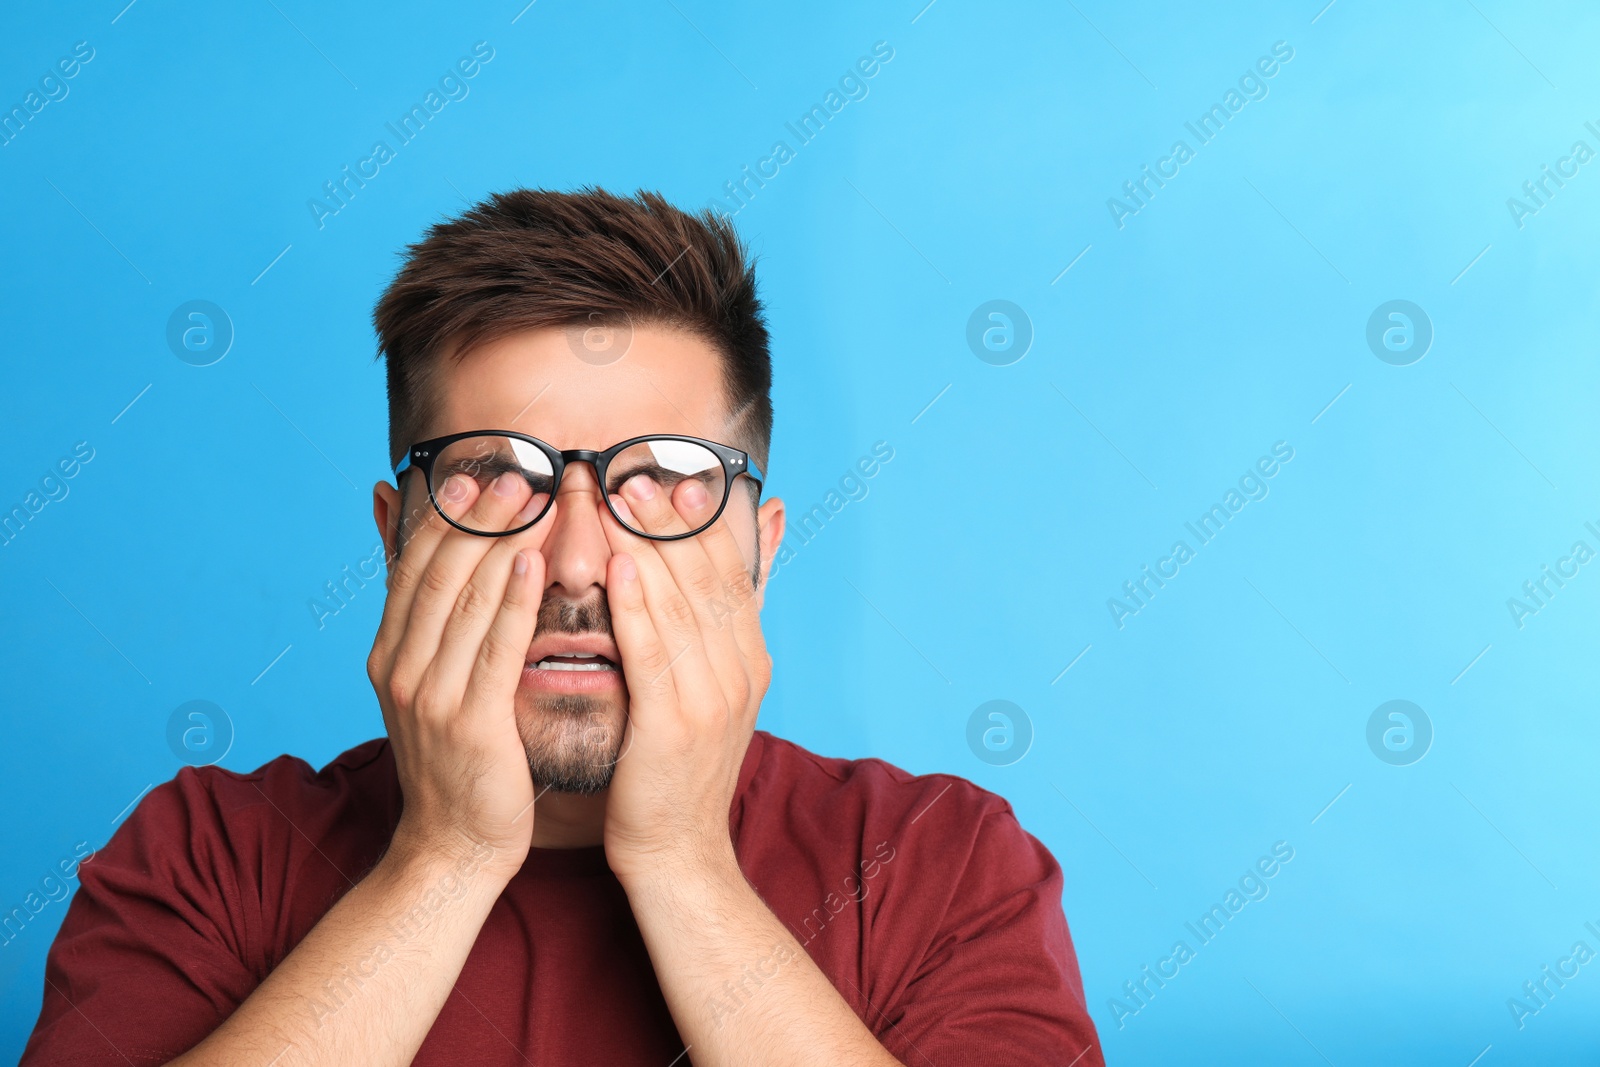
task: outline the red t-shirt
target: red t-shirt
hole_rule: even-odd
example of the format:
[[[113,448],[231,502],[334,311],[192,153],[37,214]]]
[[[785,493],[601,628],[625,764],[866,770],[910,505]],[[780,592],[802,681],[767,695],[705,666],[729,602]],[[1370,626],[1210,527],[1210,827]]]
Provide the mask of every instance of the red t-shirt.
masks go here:
[[[751,884],[885,1047],[909,1067],[1012,1064],[1103,1065],[1061,904],[1062,871],[1044,846],[1022,829],[1006,801],[952,775],[913,776],[879,760],[833,760],[757,731],[742,768],[729,822],[740,865]],[[190,768],[152,791],[80,873],[81,884],[48,957],[43,1010],[21,1065],[161,1064],[196,1045],[230,1015],[385,851],[401,809],[401,794],[386,738],[352,748],[319,772],[286,755],[249,774]],[[684,1051],[624,892],[599,847],[533,851],[494,906],[414,1064],[419,1065],[633,1064],[666,1067]]]

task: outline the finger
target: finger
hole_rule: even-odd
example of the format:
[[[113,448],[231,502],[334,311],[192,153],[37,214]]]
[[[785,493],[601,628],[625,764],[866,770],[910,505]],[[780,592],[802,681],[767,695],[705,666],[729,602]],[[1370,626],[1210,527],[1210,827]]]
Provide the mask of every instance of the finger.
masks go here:
[[[470,720],[499,708],[514,717],[514,696],[520,681],[527,651],[531,643],[544,586],[545,564],[542,554],[533,548],[520,548],[512,556],[503,596],[478,650],[461,705],[461,713]],[[508,561],[497,557],[497,568]]]
[[[599,515],[613,555],[628,555],[633,560],[647,615],[662,647],[666,650],[680,704],[694,714],[709,713],[723,707],[743,707],[747,677],[743,663],[737,660],[737,649],[722,641],[721,672],[712,669],[704,632],[688,598],[681,591],[657,549],[659,543],[638,536],[625,529],[602,507]],[[628,651],[619,637],[619,645],[626,665]]]
[[[735,536],[725,507],[722,515],[690,540],[698,544],[718,576],[724,592],[725,606],[718,614],[718,626],[732,626],[742,652],[748,657],[765,654],[764,637],[760,628],[759,609],[751,562],[746,559]],[[685,498],[688,493],[686,480],[673,495],[675,508],[692,529],[705,523],[715,509],[715,500],[706,494],[699,500]],[[737,496],[745,491],[735,482],[727,507],[735,506]]]
[[[449,706],[457,706],[479,656],[482,644],[502,605],[507,586],[506,575],[519,551],[541,552],[552,523],[541,520],[539,525],[521,534],[498,539],[480,562],[458,598],[456,608],[446,620],[436,653],[427,671],[428,684],[442,694],[450,694]],[[553,501],[546,519],[552,519],[558,503]],[[534,604],[535,617],[538,605]]]
[[[750,563],[746,560],[725,512],[691,540],[698,542],[720,579],[726,602],[716,610],[716,623],[720,632],[730,633],[741,658],[745,688],[724,685],[734,706],[746,710],[752,717],[770,682],[772,666],[760,620],[760,605]],[[691,525],[704,521],[704,514],[698,518],[690,517]]]
[[[455,530],[444,537],[417,579],[410,609],[396,655],[396,664],[405,663],[422,670],[434,659],[446,621],[456,609],[473,572],[498,539]],[[531,518],[543,504],[533,495],[525,479],[510,471],[499,476],[479,495],[460,521],[477,529],[503,529]],[[481,605],[468,603],[465,610],[486,611]]]
[[[447,621],[455,611],[476,611],[481,614],[490,611],[484,604],[469,600],[462,606],[462,597],[476,595],[483,589],[467,590],[467,582],[499,537],[483,537],[457,530],[445,535],[418,577],[399,646],[395,651],[395,671],[409,678],[420,678],[434,658]],[[476,530],[504,530],[512,523],[527,522],[542,506],[522,476],[508,472],[490,483],[460,520]]]
[[[635,557],[628,553],[613,553],[607,568],[606,592],[614,636],[618,643],[629,701],[629,720],[648,724],[677,706],[678,699],[673,671],[673,654],[662,640],[646,604]]]
[[[694,542],[699,546],[722,585],[722,599],[712,606],[716,636],[708,636],[708,646],[714,650],[726,647],[720,635],[731,632],[733,646],[738,649],[738,673],[722,673],[716,654],[712,656],[730,706],[745,713],[752,724],[771,679],[772,665],[761,626],[757,589],[751,570],[735,536],[725,507],[734,503],[732,495],[714,521],[710,521],[719,503],[711,494],[693,494],[689,488],[693,483],[686,479],[673,494],[674,507],[690,529],[704,527],[692,539],[663,543],[663,547]],[[731,493],[745,492],[735,486]]]
[[[397,647],[403,634],[418,585],[442,538],[452,529],[425,495],[424,503],[403,519],[397,543],[403,544],[404,550],[390,562],[385,606],[375,646],[391,650]],[[437,505],[453,518],[460,519],[476,501],[480,491],[476,480],[453,476],[441,486]]]
[[[621,487],[621,495],[612,497],[613,506],[641,529],[654,534],[684,533],[703,523],[715,509],[717,503],[698,479],[685,479],[667,493],[650,478],[642,475],[628,479]],[[727,630],[729,618],[736,610],[733,596],[702,542],[703,534],[672,541],[655,541],[651,543],[670,570],[677,584],[688,599],[710,643],[714,643],[714,633]]]
[[[732,679],[731,670],[745,671],[747,664],[766,657],[755,609],[754,589],[730,529],[720,518],[695,537],[672,541],[649,541],[666,563],[695,610],[713,664],[720,677]],[[697,479],[685,479],[673,489],[670,498],[645,477],[636,477],[623,484],[623,494],[612,498],[613,507],[642,529],[660,533],[683,532],[703,525],[713,514],[718,503]]]

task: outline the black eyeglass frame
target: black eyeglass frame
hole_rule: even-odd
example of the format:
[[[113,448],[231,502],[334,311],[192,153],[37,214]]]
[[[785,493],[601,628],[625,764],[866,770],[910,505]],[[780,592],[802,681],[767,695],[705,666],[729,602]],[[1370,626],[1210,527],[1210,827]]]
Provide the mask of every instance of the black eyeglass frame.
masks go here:
[[[454,528],[476,536],[501,537],[517,534],[537,524],[545,515],[554,501],[567,465],[573,462],[586,462],[593,466],[608,510],[618,522],[631,533],[656,541],[674,541],[698,535],[719,520],[733,494],[733,483],[738,476],[745,475],[756,483],[758,501],[766,477],[748,453],[723,444],[691,436],[672,434],[647,434],[628,439],[601,451],[580,449],[559,450],[546,442],[520,432],[489,429],[453,434],[412,444],[394,469],[396,484],[407,469],[421,469],[429,498],[438,513]],[[488,532],[470,529],[449,516],[435,495],[432,478],[434,461],[445,448],[458,441],[479,436],[512,438],[536,447],[550,460],[552,471],[549,499],[536,517],[516,529]],[[637,532],[617,514],[610,500],[610,493],[604,490],[609,463],[625,449],[653,440],[665,440],[691,443],[706,448],[718,458],[723,469],[725,492],[715,514],[700,528],[689,532],[672,534],[654,534]]]

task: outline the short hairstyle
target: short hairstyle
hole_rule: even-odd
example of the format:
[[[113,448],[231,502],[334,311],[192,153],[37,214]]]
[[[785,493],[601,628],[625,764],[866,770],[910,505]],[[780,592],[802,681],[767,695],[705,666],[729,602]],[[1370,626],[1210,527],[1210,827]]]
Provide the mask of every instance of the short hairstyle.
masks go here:
[[[438,401],[436,370],[447,357],[459,360],[478,346],[515,332],[547,328],[654,324],[684,330],[711,344],[722,355],[724,390],[738,444],[766,466],[772,427],[770,339],[751,261],[726,215],[685,213],[651,191],[624,198],[591,186],[571,193],[521,189],[493,194],[457,217],[431,226],[423,240],[408,247],[402,267],[373,310],[379,357],[386,359],[391,463],[398,463]]]

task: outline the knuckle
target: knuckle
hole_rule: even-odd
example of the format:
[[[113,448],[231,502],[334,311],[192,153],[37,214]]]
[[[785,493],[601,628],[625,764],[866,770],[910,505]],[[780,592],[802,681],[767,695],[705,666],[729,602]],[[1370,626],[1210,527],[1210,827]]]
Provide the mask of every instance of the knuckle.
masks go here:
[[[658,685],[663,681],[664,677],[672,662],[664,647],[656,643],[637,654],[639,664],[648,680]]]
[[[441,739],[452,751],[465,754],[471,750],[475,740],[474,731],[464,716],[449,716],[440,725]]]
[[[706,569],[696,569],[687,576],[684,583],[686,591],[697,599],[703,601],[710,600],[719,596],[723,591],[723,584],[713,571]]]
[[[420,590],[426,594],[437,596],[445,596],[453,591],[453,580],[448,573],[437,567],[427,567],[421,574],[419,580]]]
[[[403,590],[414,588],[420,576],[421,567],[410,558],[402,556],[395,565],[391,573],[391,588]]]
[[[391,703],[397,710],[405,711],[410,709],[415,695],[415,689],[408,679],[403,678],[397,670],[392,673],[383,685]]]
[[[679,595],[667,598],[661,606],[661,612],[666,622],[676,630],[688,632],[694,626],[695,622],[694,612],[689,603],[683,596]]]
[[[485,636],[480,649],[480,656],[485,663],[492,666],[506,662],[512,655],[513,644],[499,626],[492,626]]]
[[[742,604],[751,599],[755,590],[749,573],[742,565],[731,570],[722,576],[721,582],[727,589],[734,604]]]
[[[457,598],[454,613],[460,621],[452,620],[457,626],[463,625],[467,620],[480,621],[487,617],[491,606],[490,597],[478,582],[472,581],[465,586]]]
[[[648,605],[637,585],[631,588],[626,585],[611,584],[606,589],[608,605],[613,615],[620,614],[636,617],[648,617]]]
[[[725,730],[731,718],[730,710],[724,701],[708,701],[698,709],[698,713],[692,717],[696,722],[708,730],[719,733]]]
[[[422,679],[415,689],[412,707],[413,712],[420,715],[427,715],[435,711],[442,710],[443,695],[440,691],[439,684],[430,674]]]
[[[376,645],[367,658],[366,668],[368,679],[374,686],[378,686],[384,681],[387,670],[387,655]]]

